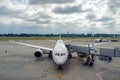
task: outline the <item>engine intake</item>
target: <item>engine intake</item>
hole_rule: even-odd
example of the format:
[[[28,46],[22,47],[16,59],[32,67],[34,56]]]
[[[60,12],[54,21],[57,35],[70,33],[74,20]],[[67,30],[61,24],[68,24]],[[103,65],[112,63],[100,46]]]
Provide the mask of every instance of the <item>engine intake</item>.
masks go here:
[[[42,52],[39,48],[37,51],[36,49],[36,53],[35,51],[34,56],[38,58],[38,57],[42,57]]]

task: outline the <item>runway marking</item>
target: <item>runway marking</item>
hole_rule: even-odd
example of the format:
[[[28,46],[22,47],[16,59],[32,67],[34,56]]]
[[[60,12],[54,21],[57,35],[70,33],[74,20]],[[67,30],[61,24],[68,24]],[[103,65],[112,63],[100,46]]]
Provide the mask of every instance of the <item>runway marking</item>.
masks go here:
[[[53,75],[47,76],[53,78],[59,78],[57,79],[62,80],[63,77],[67,77],[62,75],[61,74],[61,70],[58,70],[58,74],[57,75]]]
[[[43,70],[43,72],[40,77],[41,78],[46,78],[48,74],[48,70]]]
[[[113,70],[120,70],[120,69],[114,69],[110,68],[105,70],[104,70],[96,74],[96,75],[99,79],[100,80],[105,80],[101,77],[101,73],[102,74],[108,71]]]
[[[102,73],[104,73],[110,69],[106,69],[108,70],[105,70],[96,74],[96,76],[100,79],[98,80],[103,80],[103,78],[101,76]]]

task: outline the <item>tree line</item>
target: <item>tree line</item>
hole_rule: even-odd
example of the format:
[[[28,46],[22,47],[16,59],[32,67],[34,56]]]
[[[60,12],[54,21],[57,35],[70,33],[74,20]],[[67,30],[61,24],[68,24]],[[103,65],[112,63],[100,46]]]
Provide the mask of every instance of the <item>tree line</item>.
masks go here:
[[[0,37],[58,37],[60,34],[52,34],[54,33],[48,34],[31,34],[23,33],[19,34],[9,33],[7,34],[0,34]],[[81,33],[83,34],[62,34],[60,35],[63,37],[116,37],[120,36],[120,34],[103,34],[105,33],[102,34],[98,33],[94,34],[88,33],[87,34]]]

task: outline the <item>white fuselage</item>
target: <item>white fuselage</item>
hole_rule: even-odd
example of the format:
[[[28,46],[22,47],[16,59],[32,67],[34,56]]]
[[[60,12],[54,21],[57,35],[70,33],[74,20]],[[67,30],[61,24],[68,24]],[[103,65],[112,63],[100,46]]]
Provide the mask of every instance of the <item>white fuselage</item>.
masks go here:
[[[68,57],[69,54],[67,49],[63,41],[64,40],[58,40],[53,50],[52,54],[54,62],[58,65],[62,65],[67,61]]]

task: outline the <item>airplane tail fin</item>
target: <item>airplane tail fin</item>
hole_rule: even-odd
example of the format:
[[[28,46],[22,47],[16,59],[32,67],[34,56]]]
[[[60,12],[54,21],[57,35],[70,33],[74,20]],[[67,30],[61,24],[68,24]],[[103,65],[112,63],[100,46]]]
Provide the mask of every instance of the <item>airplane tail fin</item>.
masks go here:
[[[60,33],[59,38],[61,41],[61,35]]]

